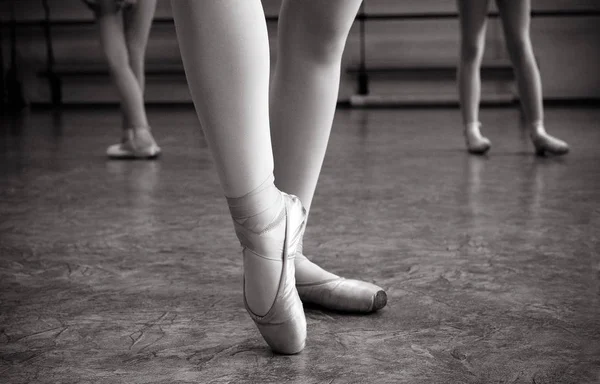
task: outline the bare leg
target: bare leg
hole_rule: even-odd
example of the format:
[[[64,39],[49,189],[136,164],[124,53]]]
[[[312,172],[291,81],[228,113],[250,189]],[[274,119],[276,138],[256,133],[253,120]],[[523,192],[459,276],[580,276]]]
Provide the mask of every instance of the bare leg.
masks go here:
[[[125,30],[125,37],[129,55],[129,62],[138,83],[143,95],[145,86],[145,56],[147,44],[156,7],[156,0],[144,0],[138,2],[131,7],[125,9],[123,14]]]
[[[129,64],[130,58],[126,42],[122,16],[122,11],[116,9],[114,1],[108,0],[101,0],[99,4],[98,23],[100,31],[100,39],[108,64],[111,75],[119,93],[123,118],[123,138],[122,143],[110,146],[107,151],[108,156],[115,158],[144,157],[152,158],[158,155],[160,151],[150,133],[146,113],[142,91],[136,77]]]
[[[543,121],[542,88],[540,76],[533,52],[529,34],[530,22],[530,0],[510,1],[505,1],[499,0],[497,3],[502,21],[506,45],[515,70],[518,87],[526,123],[529,125],[536,122]]]
[[[228,202],[238,237],[243,247],[244,267],[244,290],[247,309],[272,349],[285,353],[295,353],[303,348],[306,331],[306,325],[301,303],[295,290],[293,259],[304,222],[304,214],[299,201],[281,193],[273,184],[273,166],[269,122],[269,49],[266,23],[260,0],[225,0],[213,1],[173,0],[172,5],[177,34],[190,91],[220,178],[221,185]],[[286,317],[280,321],[261,328],[261,316],[269,317],[268,313]],[[281,280],[284,291],[278,290]],[[283,301],[283,306],[275,307]]]
[[[129,58],[120,11],[118,13],[113,0],[103,0],[99,2],[100,7],[100,11],[98,15],[98,22],[100,33],[100,41],[106,57],[111,75],[116,86],[120,97],[123,112],[132,126],[142,127],[148,125],[144,104],[143,96],[141,92],[136,78],[129,64]]]
[[[156,5],[156,0],[146,0],[138,2],[132,6],[123,10],[123,21],[125,38],[129,56],[129,64],[138,82],[142,95],[144,94],[145,86],[145,53]],[[127,117],[123,112],[123,126],[128,129],[132,124],[128,121]]]
[[[544,128],[543,103],[542,87],[540,75],[533,52],[530,36],[530,13],[531,5],[530,0],[513,1],[507,0],[497,0],[499,10],[503,25],[505,40],[511,60],[515,69],[520,98],[524,113],[526,126],[529,130],[534,144],[539,153],[549,152],[555,154],[563,154],[568,152],[568,147],[566,143],[547,134]]]
[[[480,68],[485,46],[486,18],[489,0],[458,0],[458,4],[460,27],[460,58],[458,68],[457,77],[459,96],[467,146],[470,152],[480,154],[487,152],[491,146],[488,139],[482,136],[480,132],[479,109],[481,90]]]

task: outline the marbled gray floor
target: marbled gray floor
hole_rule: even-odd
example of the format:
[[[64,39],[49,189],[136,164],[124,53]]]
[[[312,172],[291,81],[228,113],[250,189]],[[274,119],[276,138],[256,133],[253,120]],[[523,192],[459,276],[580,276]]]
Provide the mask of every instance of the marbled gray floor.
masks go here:
[[[191,108],[152,109],[150,118],[165,156],[157,162],[107,162],[103,151],[118,138],[118,110],[66,110],[61,116],[39,111],[14,124],[3,118],[0,130],[0,383],[43,383],[596,383],[600,382],[600,111],[596,109],[547,109],[548,130],[571,143],[572,153],[564,158],[536,158],[513,109],[483,110],[484,132],[494,144],[488,157],[470,157],[464,149],[457,110],[339,110],[307,231],[305,249],[320,265],[345,276],[359,277],[383,286],[389,293],[388,307],[372,316],[345,315],[307,308],[309,340],[305,352],[292,357],[273,356],[243,309],[241,293],[241,257],[208,151]]]

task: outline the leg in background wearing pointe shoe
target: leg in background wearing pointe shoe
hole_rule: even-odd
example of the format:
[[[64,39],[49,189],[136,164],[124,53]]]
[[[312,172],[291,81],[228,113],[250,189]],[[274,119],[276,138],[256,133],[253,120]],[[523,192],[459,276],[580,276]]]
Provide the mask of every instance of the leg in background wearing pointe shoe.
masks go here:
[[[464,127],[464,135],[469,152],[480,154],[487,152],[491,145],[489,140],[480,134],[479,109],[481,90],[481,84],[480,69],[484,51],[487,20],[488,0],[457,0],[459,14],[460,30],[460,56],[457,74],[457,80],[459,91],[459,97]]]
[[[284,0],[280,13],[278,37],[278,54],[270,98],[270,111],[276,184],[281,190],[298,196],[308,211],[311,205],[327,146],[336,106],[340,79],[341,60],[347,37],[362,0],[318,0],[307,2]],[[386,303],[382,300],[383,290],[369,283],[343,279],[322,269],[298,252],[296,259],[296,279],[299,292],[303,301],[310,302],[334,309],[344,309],[367,312],[379,309]],[[349,304],[343,294],[353,296]],[[379,293],[380,300],[374,304],[374,297]],[[343,305],[334,308],[333,303]],[[369,291],[365,297],[365,288]]]
[[[244,268],[244,297],[247,309],[264,338],[274,351],[282,353],[297,353],[303,349],[306,335],[306,324],[301,303],[294,285],[294,253],[304,226],[304,213],[298,200],[280,192],[273,184],[273,161],[269,122],[269,45],[265,18],[260,0],[225,0],[213,1],[173,0],[171,4],[180,48],[188,83],[197,113],[216,166],[223,192],[227,198],[237,235],[243,248]]]
[[[124,117],[123,131],[124,143],[111,146],[107,152],[110,157],[135,157],[138,153],[143,157],[154,157],[156,145],[150,133],[144,102],[142,89],[130,64],[130,56],[126,40],[122,14],[122,10],[118,10],[114,0],[100,0],[97,14],[101,45],[105,54],[111,76],[119,94],[122,113]],[[137,8],[128,12],[137,12]],[[140,6],[143,10],[146,5]]]
[[[567,144],[549,135],[545,131],[543,123],[543,101],[542,86],[538,67],[534,55],[530,37],[530,20],[531,0],[512,1],[508,0],[496,0],[502,22],[507,49],[515,71],[519,93],[527,127],[530,131],[531,138],[538,152],[549,152],[555,154],[565,154],[568,150]]]

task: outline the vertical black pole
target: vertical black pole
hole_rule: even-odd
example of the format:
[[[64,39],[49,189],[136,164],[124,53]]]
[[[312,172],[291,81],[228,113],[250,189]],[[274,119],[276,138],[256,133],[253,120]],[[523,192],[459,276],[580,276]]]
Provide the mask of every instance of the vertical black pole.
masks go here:
[[[11,0],[11,7],[10,34],[10,66],[7,72],[6,76],[7,102],[9,113],[19,113],[26,104],[24,98],[21,84],[19,78],[16,61],[17,61],[16,52],[17,39],[16,34],[16,20],[14,6],[14,0]]]
[[[369,91],[368,76],[366,66],[366,24],[366,11],[365,13],[366,0],[363,0],[359,13],[359,22],[360,44],[360,66],[358,76],[358,94],[363,95],[368,95]]]
[[[4,21],[0,18],[0,112],[4,112],[5,105],[6,101],[5,77],[4,62],[4,48],[3,46],[4,42],[3,33]]]
[[[47,0],[42,0],[45,15],[44,26],[44,31],[46,43],[47,53],[46,74],[48,78],[50,88],[51,100],[54,107],[59,106],[62,102],[62,91],[60,79],[54,71],[55,60],[54,56],[51,31],[50,10],[49,5]]]

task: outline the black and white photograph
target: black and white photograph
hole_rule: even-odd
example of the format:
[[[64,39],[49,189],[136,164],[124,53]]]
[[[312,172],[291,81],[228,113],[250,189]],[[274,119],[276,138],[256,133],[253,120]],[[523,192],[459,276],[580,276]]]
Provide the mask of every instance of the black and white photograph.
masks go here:
[[[0,0],[0,384],[600,384],[600,0]]]

